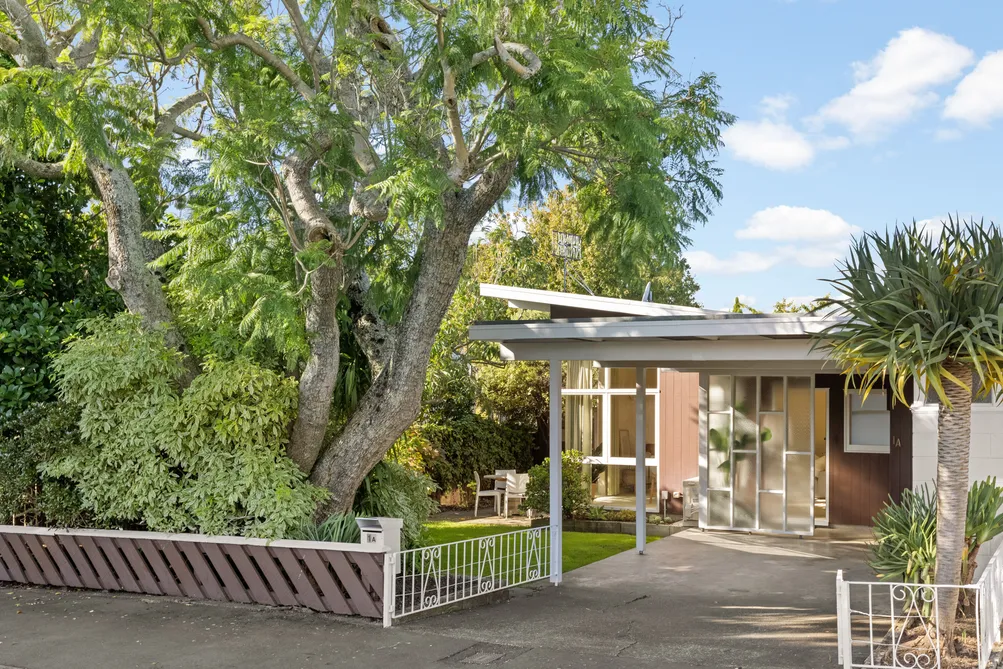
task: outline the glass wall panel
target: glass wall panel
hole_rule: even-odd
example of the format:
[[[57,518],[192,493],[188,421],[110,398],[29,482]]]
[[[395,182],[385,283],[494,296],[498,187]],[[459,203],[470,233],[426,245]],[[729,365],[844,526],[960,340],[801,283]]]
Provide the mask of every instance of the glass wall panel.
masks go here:
[[[635,396],[631,395],[615,395],[610,397],[611,405],[611,422],[612,432],[611,457],[623,457],[634,458],[636,441],[635,436],[636,431]],[[655,430],[656,416],[654,395],[646,395],[645,402],[645,433],[646,457],[655,458]]]
[[[595,367],[593,361],[566,361],[562,367],[563,375],[563,387],[566,389],[596,389],[601,388],[603,384],[604,370]]]
[[[784,411],[783,385],[784,377],[761,377],[761,398],[760,411]]]
[[[766,530],[783,531],[783,497],[782,493],[772,493],[764,492],[759,495],[760,530]]]
[[[712,414],[709,416],[708,433],[708,484],[710,488],[730,488],[730,426],[731,416],[727,414]]]
[[[586,479],[589,483],[590,491],[593,498],[607,496],[606,479],[605,471],[608,465],[590,462],[586,462],[583,466]]]
[[[787,423],[788,427],[787,446],[787,451],[811,452],[813,444],[813,438],[811,427],[812,398],[809,377],[788,377],[787,387],[788,391]]]
[[[734,499],[734,528],[755,529],[756,525],[757,468],[757,456],[752,453],[743,453],[735,452]]]
[[[708,491],[708,523],[712,526],[726,526],[731,526],[730,513],[731,504],[730,499],[730,492],[726,491],[712,491]]]
[[[788,454],[787,459],[787,495],[786,499],[787,511],[787,531],[808,532],[811,528],[811,507],[812,503],[810,489],[812,456],[808,454]]]
[[[783,472],[784,444],[784,416],[780,414],[760,414],[762,473],[761,488],[765,490],[773,490],[782,491],[784,483]]]
[[[610,368],[611,381],[610,387],[614,389],[636,389],[636,368]],[[656,368],[645,368],[645,379],[646,389],[657,389],[658,375]]]
[[[601,397],[592,395],[567,395],[562,398],[564,406],[564,416],[563,445],[565,450],[576,450],[587,456],[601,457],[603,453],[603,422]]]
[[[635,503],[638,486],[635,465],[607,465],[603,474],[605,493],[596,497],[615,497],[615,500],[598,500],[620,506],[631,506]],[[653,467],[646,467],[645,494],[646,506],[655,506],[657,502],[656,498],[657,482],[657,469]]]
[[[735,378],[735,395],[734,408],[736,412],[747,416],[754,417],[758,411],[757,392],[757,378],[753,376],[739,376]]]
[[[713,375],[709,377],[708,402],[709,411],[725,411],[731,409],[731,389],[732,377]]]

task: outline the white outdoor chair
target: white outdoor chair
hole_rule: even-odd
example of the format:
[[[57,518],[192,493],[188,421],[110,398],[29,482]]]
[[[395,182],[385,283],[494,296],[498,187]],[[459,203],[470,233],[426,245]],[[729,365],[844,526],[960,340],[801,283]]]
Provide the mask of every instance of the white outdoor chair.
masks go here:
[[[496,514],[500,514],[500,507],[501,499],[505,494],[505,489],[497,489],[497,481],[495,487],[486,490],[482,490],[482,484],[479,472],[475,471],[476,489],[474,516],[476,519],[478,512],[480,497],[490,497],[494,498],[495,510]]]
[[[506,484],[506,493],[504,505],[504,517],[508,519],[509,513],[509,502],[511,499],[524,500],[526,496],[526,490],[529,476],[528,473],[511,473],[507,475]]]

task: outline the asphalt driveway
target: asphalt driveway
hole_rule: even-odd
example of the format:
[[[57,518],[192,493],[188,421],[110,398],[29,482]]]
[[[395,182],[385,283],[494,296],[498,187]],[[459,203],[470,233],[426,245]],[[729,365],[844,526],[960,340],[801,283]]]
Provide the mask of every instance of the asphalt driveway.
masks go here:
[[[858,537],[828,536],[826,541],[727,535],[690,530],[649,544],[644,557],[629,551],[569,573],[562,588],[545,585],[517,590],[509,602],[400,623],[388,631],[373,622],[291,610],[185,601],[166,598],[28,588],[0,589],[0,667],[35,669],[88,667],[259,668],[408,666],[433,668],[487,664],[511,669],[577,667],[690,669],[696,667],[798,669],[835,666],[834,572],[841,567],[860,579],[866,574],[866,550]]]

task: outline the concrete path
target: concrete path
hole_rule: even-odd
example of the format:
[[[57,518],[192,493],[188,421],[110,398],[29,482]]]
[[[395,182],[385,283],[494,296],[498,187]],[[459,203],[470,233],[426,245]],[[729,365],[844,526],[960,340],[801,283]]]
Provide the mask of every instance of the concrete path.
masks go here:
[[[175,600],[165,598],[24,588],[0,589],[0,668],[51,669],[140,667],[236,669],[319,667],[461,667],[486,663],[512,669],[585,667],[687,669],[696,667],[798,669],[835,666],[834,575],[837,568],[851,569],[856,577],[864,576],[866,552],[861,544],[712,534],[691,530],[649,544],[645,557],[627,552],[570,573],[563,587],[542,586],[518,590],[508,603],[404,622],[387,631],[370,622],[298,611]]]

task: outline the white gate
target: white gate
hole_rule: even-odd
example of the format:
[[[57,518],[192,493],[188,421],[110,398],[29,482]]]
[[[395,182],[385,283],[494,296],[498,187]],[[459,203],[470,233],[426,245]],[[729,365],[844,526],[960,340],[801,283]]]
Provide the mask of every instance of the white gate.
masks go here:
[[[519,530],[386,554],[385,569],[384,626],[390,626],[392,620],[499,590],[546,578],[551,575],[550,540],[550,526]]]

